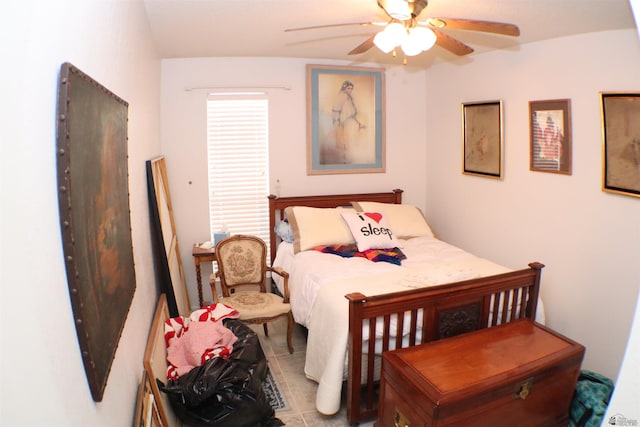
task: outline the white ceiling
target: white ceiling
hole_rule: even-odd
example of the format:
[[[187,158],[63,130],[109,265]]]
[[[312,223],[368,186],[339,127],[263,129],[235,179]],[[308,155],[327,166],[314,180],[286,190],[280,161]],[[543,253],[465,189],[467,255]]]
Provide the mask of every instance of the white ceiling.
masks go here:
[[[348,56],[348,52],[381,28],[374,26],[352,26],[285,32],[287,28],[340,23],[383,21],[387,19],[375,0],[144,0],[153,37],[162,58],[239,56],[248,57],[291,57],[347,60],[355,63],[364,62],[401,64],[403,59],[384,54],[374,47],[362,55]],[[441,17],[475,19],[513,23],[520,27],[521,36],[516,38],[458,30],[444,30],[475,49],[475,53],[465,57],[458,57],[437,46],[419,56],[409,58],[409,66],[427,67],[437,61],[471,61],[474,54],[494,49],[517,50],[521,44],[582,33],[633,28],[635,24],[629,0],[430,0],[428,6],[418,18]]]

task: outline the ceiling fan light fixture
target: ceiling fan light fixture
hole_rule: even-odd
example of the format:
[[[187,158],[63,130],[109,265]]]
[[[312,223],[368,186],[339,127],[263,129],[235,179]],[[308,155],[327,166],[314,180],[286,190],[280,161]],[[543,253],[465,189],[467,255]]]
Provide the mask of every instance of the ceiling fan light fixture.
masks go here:
[[[414,27],[410,32],[409,38],[415,38],[419,40],[419,43],[423,51],[427,51],[433,47],[435,43],[437,38],[435,34],[431,29],[423,27]]]
[[[408,34],[401,43],[401,48],[406,56],[414,56],[419,54],[424,51],[428,50],[435,44],[436,36],[434,32],[427,28],[419,27],[415,27],[408,30]]]
[[[401,43],[407,35],[407,30],[403,24],[399,22],[392,22],[386,26],[384,31],[389,34],[389,36],[395,43],[396,41],[396,46],[400,45]]]
[[[422,46],[423,44],[418,34],[416,34],[412,31],[410,31],[408,36],[402,41],[401,47],[403,51],[406,56],[415,56],[424,51]]]
[[[388,36],[390,35],[383,30],[375,35],[373,42],[374,42],[375,46],[379,48],[382,52],[387,53],[391,52],[396,46],[393,44],[393,40]]]
[[[400,46],[403,41],[407,36],[407,31],[403,24],[395,22],[386,26],[384,30],[376,34],[374,38],[374,43],[379,49],[385,53],[388,53],[398,46]]]

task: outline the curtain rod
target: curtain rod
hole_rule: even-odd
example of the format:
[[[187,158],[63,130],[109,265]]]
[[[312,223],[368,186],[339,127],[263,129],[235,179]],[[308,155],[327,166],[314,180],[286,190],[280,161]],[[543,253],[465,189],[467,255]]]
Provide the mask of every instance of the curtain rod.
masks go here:
[[[252,86],[242,87],[236,86],[238,87],[228,86],[224,87],[204,86],[194,86],[192,87],[186,87],[184,90],[188,92],[196,90],[261,90],[272,89],[289,91],[292,88],[283,86]]]

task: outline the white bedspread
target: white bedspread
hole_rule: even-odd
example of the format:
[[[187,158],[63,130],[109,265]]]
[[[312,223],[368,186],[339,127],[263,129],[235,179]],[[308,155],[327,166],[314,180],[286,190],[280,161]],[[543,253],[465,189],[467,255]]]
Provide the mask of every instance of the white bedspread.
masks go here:
[[[399,266],[384,262],[375,263],[363,258],[346,258],[314,251],[304,251],[293,256],[292,244],[282,243],[274,264],[290,272],[289,285],[293,314],[296,321],[309,329],[305,366],[305,375],[319,384],[316,399],[316,408],[321,413],[329,415],[339,411],[342,382],[346,377],[345,367],[348,333],[348,302],[344,296],[352,292],[361,292],[366,295],[372,295],[435,285],[503,273],[511,270],[485,259],[474,256],[456,247],[431,237],[421,237],[401,241],[403,251],[408,258]],[[543,312],[541,302],[539,312]]]

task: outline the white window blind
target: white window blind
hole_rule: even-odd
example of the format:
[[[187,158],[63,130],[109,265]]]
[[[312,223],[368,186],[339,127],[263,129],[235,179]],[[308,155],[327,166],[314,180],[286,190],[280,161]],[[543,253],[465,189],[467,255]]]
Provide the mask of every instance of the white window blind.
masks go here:
[[[249,234],[262,238],[269,248],[269,233],[268,196],[269,192],[268,155],[268,101],[265,94],[255,94],[210,94],[207,100],[207,130],[210,225],[212,235],[226,227],[231,234]]]

